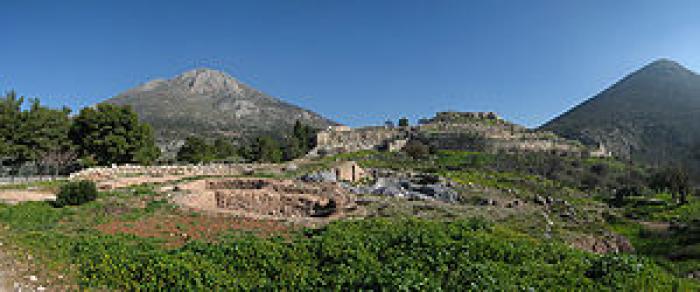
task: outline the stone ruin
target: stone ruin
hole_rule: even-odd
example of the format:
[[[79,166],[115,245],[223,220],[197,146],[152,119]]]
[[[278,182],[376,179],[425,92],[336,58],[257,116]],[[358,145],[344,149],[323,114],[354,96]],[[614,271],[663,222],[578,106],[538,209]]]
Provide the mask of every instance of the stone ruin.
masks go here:
[[[125,177],[143,176],[150,177],[179,176],[216,176],[239,175],[249,172],[264,169],[272,169],[279,166],[271,164],[219,164],[197,165],[178,165],[150,166],[130,165],[115,165],[111,167],[96,167],[85,169],[79,172],[71,174],[70,178],[76,180],[80,179],[96,181]]]
[[[326,130],[317,134],[317,147],[308,154],[309,157],[331,155],[346,152],[353,152],[361,150],[385,150],[393,152],[401,150],[409,140],[418,140],[436,149],[447,150],[457,150],[495,152],[549,152],[567,156],[598,155],[577,141],[562,138],[550,132],[534,130],[506,121],[493,112],[438,112],[434,118],[421,120],[419,125],[408,127],[400,127],[380,126],[356,128],[352,129],[345,126],[330,127]]]
[[[330,155],[339,153],[360,151],[361,150],[375,150],[384,149],[392,151],[399,151],[405,144],[410,132],[402,128],[378,127],[367,127],[352,129],[345,126],[339,127],[332,127],[324,131],[317,133],[316,140],[317,146],[309,152],[308,156],[312,157]]]
[[[355,198],[334,183],[306,183],[290,180],[280,180],[261,178],[237,178],[233,179],[206,180],[206,189],[214,192],[215,201],[218,208],[254,216],[268,216],[285,218],[306,217],[324,217],[333,216],[355,208]]]

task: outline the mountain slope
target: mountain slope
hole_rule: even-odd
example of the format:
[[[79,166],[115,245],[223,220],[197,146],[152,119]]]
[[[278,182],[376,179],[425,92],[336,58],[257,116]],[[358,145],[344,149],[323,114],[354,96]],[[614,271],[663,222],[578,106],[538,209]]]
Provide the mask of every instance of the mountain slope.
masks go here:
[[[315,113],[290,104],[265,94],[240,82],[232,77],[222,72],[209,69],[196,69],[182,74],[170,80],[154,80],[120,94],[106,101],[108,103],[124,105],[131,105],[143,121],[150,123],[154,127],[160,145],[176,144],[185,137],[194,134],[206,136],[224,136],[234,138],[249,139],[261,134],[270,134],[275,135],[289,129],[298,120],[312,126],[322,128],[335,123]]]
[[[698,169],[697,151],[700,145],[700,82],[700,76],[673,61],[663,59],[654,62],[629,75],[601,93],[543,125],[541,129],[552,131],[566,137],[578,139],[588,144],[602,143],[617,156],[627,157],[631,154],[633,159],[657,165],[682,164],[691,169]]]

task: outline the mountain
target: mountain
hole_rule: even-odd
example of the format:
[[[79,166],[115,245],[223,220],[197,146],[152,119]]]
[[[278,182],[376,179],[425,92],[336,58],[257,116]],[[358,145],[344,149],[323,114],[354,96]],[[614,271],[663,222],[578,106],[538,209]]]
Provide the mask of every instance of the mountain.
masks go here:
[[[602,144],[615,155],[621,157],[631,157],[635,160],[657,165],[682,164],[699,174],[700,126],[700,76],[672,60],[660,59],[629,75],[597,95],[541,126],[542,130],[549,130],[566,137],[578,139],[587,144]]]
[[[318,128],[323,128],[336,123],[310,111],[277,99],[240,82],[226,73],[209,69],[194,69],[169,80],[153,80],[118,95],[104,102],[108,103],[132,106],[142,120],[148,122],[154,127],[159,144],[167,150],[176,149],[184,138],[191,135],[229,137],[235,139],[249,139],[262,134],[280,135],[284,131],[289,130],[297,120]]]

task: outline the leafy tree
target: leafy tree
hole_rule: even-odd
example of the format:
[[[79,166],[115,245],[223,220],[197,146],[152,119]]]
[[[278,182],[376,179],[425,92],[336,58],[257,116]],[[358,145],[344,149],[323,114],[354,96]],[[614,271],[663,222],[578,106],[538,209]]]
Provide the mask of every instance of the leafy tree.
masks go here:
[[[64,150],[54,149],[55,150],[50,150],[41,154],[39,158],[39,163],[50,171],[51,171],[54,176],[59,174],[63,170],[73,161],[77,158],[77,154],[73,151],[68,149]]]
[[[19,140],[17,136],[17,130],[21,122],[21,106],[24,101],[24,97],[18,97],[15,91],[8,91],[4,98],[0,98],[0,139],[2,146],[0,146],[0,156],[4,157],[8,164],[17,164],[21,162],[18,154],[18,146],[16,142]]]
[[[254,144],[253,149],[253,155],[255,160],[261,162],[270,162],[274,163],[281,162],[283,157],[283,153],[280,147],[278,142],[269,136],[262,136],[257,138]]]
[[[22,161],[37,161],[45,154],[51,152],[71,152],[73,147],[72,142],[69,137],[69,133],[72,122],[69,115],[72,110],[65,108],[58,110],[50,109],[41,105],[39,99],[32,99],[30,109],[22,114],[22,122],[18,131],[19,139],[16,143],[23,146],[23,151],[20,152]]]
[[[287,143],[284,148],[283,154],[284,158],[284,160],[291,160],[295,159],[304,155],[304,151],[302,149],[301,142],[295,137],[291,137],[293,138],[288,139]]]
[[[137,114],[128,106],[121,106],[109,104],[100,104],[95,108],[83,108],[75,119],[69,135],[77,146],[82,156],[91,156],[101,165],[107,165],[111,163],[126,163],[135,162],[143,164],[152,163],[161,154],[155,143],[152,130],[148,124],[139,122]]]
[[[669,191],[681,205],[687,203],[687,196],[690,192],[691,188],[690,179],[686,170],[680,167],[667,167],[656,172],[650,179],[650,187],[657,191]]]
[[[310,126],[302,124],[298,119],[295,123],[291,137],[287,139],[284,151],[284,160],[292,160],[305,155],[307,153],[315,146],[315,138],[316,130]]]
[[[407,127],[409,126],[409,122],[408,118],[404,117],[403,117],[399,119],[398,124],[399,127]]]
[[[223,138],[219,138],[214,141],[212,147],[214,152],[217,159],[224,159],[233,157],[237,155],[237,149],[232,143],[227,140]]]
[[[31,104],[28,110],[22,111],[22,106],[25,99],[18,96],[12,91],[7,93],[5,97],[0,100],[0,144],[0,155],[16,172],[21,170],[26,175],[34,174],[38,168],[47,168],[40,159],[50,152],[70,152],[73,146],[68,134],[72,122],[69,115],[71,111],[67,108],[57,110],[42,106],[38,99],[30,99]]]
[[[429,154],[429,147],[423,143],[417,140],[412,140],[407,143],[403,149],[403,151],[414,159],[422,159],[426,158]]]
[[[180,149],[177,154],[177,160],[180,161],[192,163],[207,162],[211,162],[214,158],[214,152],[211,146],[207,144],[205,140],[199,137],[188,137],[185,141],[184,145]]]

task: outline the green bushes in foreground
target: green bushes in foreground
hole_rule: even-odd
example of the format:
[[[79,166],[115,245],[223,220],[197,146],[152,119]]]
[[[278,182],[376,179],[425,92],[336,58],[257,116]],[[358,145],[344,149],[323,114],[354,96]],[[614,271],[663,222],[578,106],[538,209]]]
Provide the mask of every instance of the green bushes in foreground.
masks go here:
[[[56,201],[54,202],[54,206],[59,207],[70,205],[81,205],[88,202],[93,201],[97,198],[98,192],[97,188],[95,183],[91,181],[80,181],[76,182],[69,182],[61,186],[61,187],[57,195]]]
[[[413,219],[373,219],[371,220],[336,222],[293,239],[248,237],[225,240],[215,244],[192,242],[176,250],[165,250],[145,241],[123,236],[90,236],[80,241],[73,250],[83,286],[130,290],[188,290],[375,290],[502,290],[671,290],[689,284],[668,274],[646,259],[623,255],[600,256],[572,249],[561,244],[539,242],[504,228],[492,227],[480,220],[442,222]]]

